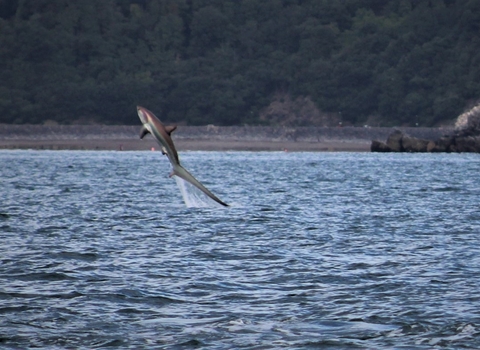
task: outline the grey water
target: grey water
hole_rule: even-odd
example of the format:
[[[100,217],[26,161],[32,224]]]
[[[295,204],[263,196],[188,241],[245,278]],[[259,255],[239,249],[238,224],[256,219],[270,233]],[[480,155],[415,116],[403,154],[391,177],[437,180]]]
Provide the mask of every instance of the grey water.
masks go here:
[[[187,207],[176,182],[168,176],[171,166],[159,152],[0,151],[0,347],[16,349],[32,348],[213,349],[395,349],[480,348],[480,156],[472,154],[430,154],[183,152],[179,155],[186,168],[231,207]]]

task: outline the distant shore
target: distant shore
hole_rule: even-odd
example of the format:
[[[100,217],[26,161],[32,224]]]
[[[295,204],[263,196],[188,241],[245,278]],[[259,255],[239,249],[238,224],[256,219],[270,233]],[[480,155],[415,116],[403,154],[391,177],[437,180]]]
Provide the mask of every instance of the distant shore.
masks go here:
[[[366,152],[370,151],[370,143],[366,142],[330,141],[311,143],[307,142],[277,141],[235,141],[215,140],[211,141],[205,140],[174,140],[178,151],[289,151],[337,151]],[[160,146],[152,139],[142,141],[122,140],[62,140],[58,141],[50,140],[30,140],[0,141],[0,149],[24,149],[47,150],[116,150],[121,151],[160,150]]]
[[[342,128],[312,127],[298,127],[294,128],[280,127],[257,127],[249,126],[227,127],[210,126],[180,126],[172,135],[176,146],[179,151],[195,150],[210,151],[304,151],[333,152],[337,151],[360,152],[369,152],[372,139],[385,140],[393,129],[387,128],[346,127]],[[139,126],[70,126],[8,125],[2,124],[0,128],[0,149],[73,150],[121,150],[126,151],[137,150],[159,150],[159,146],[152,137],[148,136],[143,140],[139,140]],[[414,136],[429,138],[435,138],[447,133],[451,129],[427,128],[400,128]]]

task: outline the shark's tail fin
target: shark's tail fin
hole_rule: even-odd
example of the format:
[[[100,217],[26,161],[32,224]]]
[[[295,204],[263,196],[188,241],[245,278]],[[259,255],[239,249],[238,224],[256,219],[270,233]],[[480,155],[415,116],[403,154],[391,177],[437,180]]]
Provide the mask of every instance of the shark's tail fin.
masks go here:
[[[171,174],[171,176],[176,175],[195,186],[209,197],[218,203],[224,206],[230,206],[222,201],[211,192],[183,167],[179,165],[176,165],[173,170]]]

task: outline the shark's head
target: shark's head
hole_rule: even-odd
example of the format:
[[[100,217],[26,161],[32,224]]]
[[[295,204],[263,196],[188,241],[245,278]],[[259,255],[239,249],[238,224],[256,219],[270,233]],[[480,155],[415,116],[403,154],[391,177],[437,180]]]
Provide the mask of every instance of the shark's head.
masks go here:
[[[140,106],[137,106],[137,113],[143,125],[144,124],[148,124],[149,122],[149,111],[144,108]]]

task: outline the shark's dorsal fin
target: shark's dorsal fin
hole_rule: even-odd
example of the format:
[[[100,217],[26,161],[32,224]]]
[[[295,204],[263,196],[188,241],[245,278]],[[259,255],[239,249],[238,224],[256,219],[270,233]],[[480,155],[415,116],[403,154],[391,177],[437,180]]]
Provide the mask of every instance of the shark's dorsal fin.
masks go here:
[[[140,132],[140,139],[143,139],[145,136],[146,135],[150,133],[150,131],[144,126],[142,126],[142,128]]]
[[[177,127],[176,125],[170,125],[172,126],[167,126],[166,125],[165,130],[169,136]]]

